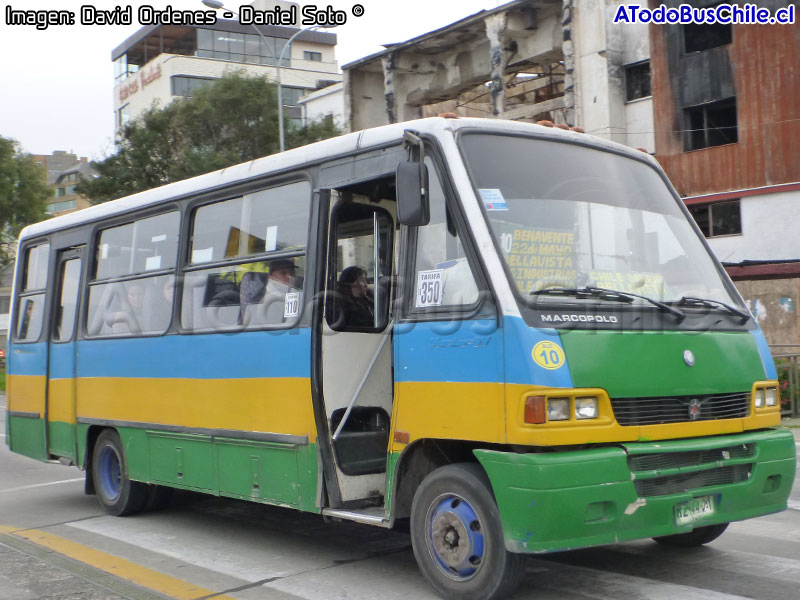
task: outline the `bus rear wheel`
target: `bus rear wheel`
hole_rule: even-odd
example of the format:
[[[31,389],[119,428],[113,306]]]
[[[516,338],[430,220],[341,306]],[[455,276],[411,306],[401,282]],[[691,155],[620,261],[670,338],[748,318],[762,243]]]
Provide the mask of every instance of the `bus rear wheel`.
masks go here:
[[[722,535],[729,525],[728,523],[700,527],[695,529],[687,533],[670,535],[653,538],[656,542],[664,545],[687,548],[700,546],[709,543]]]
[[[118,433],[112,429],[106,429],[99,434],[94,447],[92,463],[92,473],[97,496],[102,506],[107,513],[117,516],[122,516],[142,511],[148,499],[148,492],[146,484],[129,480],[127,465],[122,444]]]
[[[413,499],[410,524],[412,545],[416,560],[424,576],[442,597],[463,600],[491,600],[501,598],[511,593],[521,582],[525,568],[525,556],[506,551],[499,513],[488,478],[478,464],[460,463],[442,467],[432,472],[420,485]]]

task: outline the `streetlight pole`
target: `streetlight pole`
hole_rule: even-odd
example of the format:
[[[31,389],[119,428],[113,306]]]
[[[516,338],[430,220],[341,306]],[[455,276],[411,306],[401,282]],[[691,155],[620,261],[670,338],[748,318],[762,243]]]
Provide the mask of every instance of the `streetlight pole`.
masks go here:
[[[277,83],[280,108],[279,117],[279,128],[280,150],[284,151],[285,147],[282,91],[281,70],[280,66],[287,48],[289,49],[289,56],[291,62],[291,45],[295,38],[302,33],[322,27],[321,25],[312,25],[299,30],[292,35],[282,49],[279,57],[277,61]]]
[[[283,152],[285,148],[284,115],[284,107],[282,97],[281,63],[287,48],[290,48],[293,41],[297,36],[304,32],[324,27],[323,25],[312,25],[301,29],[294,33],[288,40],[281,51],[279,57],[276,57],[273,50],[273,57],[276,61],[277,96],[280,151]],[[203,4],[213,9],[223,9],[234,14],[241,20],[239,13],[224,6],[223,2],[219,0],[201,0]],[[259,36],[265,46],[269,48],[269,44],[264,36],[255,24],[251,23],[253,28]]]

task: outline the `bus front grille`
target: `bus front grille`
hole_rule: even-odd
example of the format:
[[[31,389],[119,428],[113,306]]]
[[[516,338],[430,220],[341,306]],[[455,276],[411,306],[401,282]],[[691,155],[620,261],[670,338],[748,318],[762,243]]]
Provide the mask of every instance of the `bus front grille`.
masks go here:
[[[618,423],[623,426],[633,426],[740,418],[745,417],[749,414],[751,391],[726,394],[639,398],[611,398],[613,412]]]
[[[676,474],[648,479],[634,480],[634,484],[638,497],[643,498],[673,494],[686,492],[712,486],[737,483],[745,481],[751,476],[752,464],[740,464],[684,474]]]
[[[751,459],[755,454],[756,444],[740,444],[719,448],[705,450],[676,452],[662,452],[650,454],[629,455],[628,462],[629,467],[632,472],[654,471],[669,469],[718,465],[725,461],[735,459]]]

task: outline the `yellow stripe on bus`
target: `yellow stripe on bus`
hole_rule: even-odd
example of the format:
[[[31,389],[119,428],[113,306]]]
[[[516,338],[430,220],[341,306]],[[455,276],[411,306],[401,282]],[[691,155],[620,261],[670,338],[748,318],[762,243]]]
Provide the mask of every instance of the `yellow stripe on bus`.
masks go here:
[[[78,378],[77,383],[77,414],[79,418],[87,418],[180,426],[194,428],[260,431],[305,436],[313,443],[317,437],[312,407],[310,379],[304,378],[202,379],[116,378]]]
[[[48,385],[48,420],[52,422],[75,423],[75,412],[74,393],[75,379],[50,379]]]
[[[8,375],[7,380],[7,410],[20,412],[37,413],[42,417],[44,413],[45,403],[46,376],[41,375]]]
[[[195,598],[213,595],[215,600],[234,600],[231,596],[223,595],[182,580],[164,574],[121,558],[40,530],[33,529],[21,530],[6,526],[0,525],[0,533],[13,536],[51,550],[59,554],[131,582],[145,588],[179,600],[191,600]]]
[[[410,441],[422,438],[472,440],[499,443],[505,443],[505,409],[502,383],[426,382],[398,382],[395,387],[397,412],[394,429],[410,433]],[[393,442],[393,451],[401,451],[406,444]]]

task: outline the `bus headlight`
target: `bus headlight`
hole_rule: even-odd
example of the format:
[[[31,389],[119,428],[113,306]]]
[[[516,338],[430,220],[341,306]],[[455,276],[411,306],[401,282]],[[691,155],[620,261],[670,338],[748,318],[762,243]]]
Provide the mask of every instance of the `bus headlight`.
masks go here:
[[[763,408],[765,401],[765,391],[762,387],[755,390],[755,408]]]
[[[765,399],[767,407],[772,407],[777,406],[778,402],[778,395],[777,388],[772,387],[766,388],[765,393]]]
[[[569,420],[570,416],[570,400],[566,398],[548,399],[548,421],[556,421]]]
[[[594,397],[575,398],[575,415],[576,419],[593,419],[598,417],[598,399]]]

